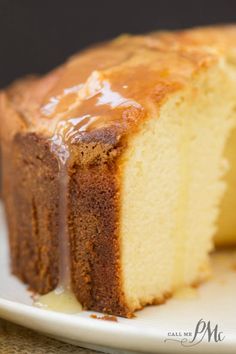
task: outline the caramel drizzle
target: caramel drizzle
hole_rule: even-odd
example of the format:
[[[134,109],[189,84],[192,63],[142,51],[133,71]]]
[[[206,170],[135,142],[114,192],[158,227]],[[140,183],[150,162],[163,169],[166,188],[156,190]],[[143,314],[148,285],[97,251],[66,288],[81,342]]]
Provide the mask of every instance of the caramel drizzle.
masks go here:
[[[70,155],[68,147],[66,143],[64,142],[59,129],[53,136],[50,141],[51,147],[51,151],[56,155],[58,163],[59,173],[58,177],[59,183],[59,215],[58,246],[59,257],[58,270],[59,274],[58,275],[59,279],[58,283],[57,288],[63,291],[71,288],[70,263],[70,248],[69,233],[67,224],[68,218],[68,207],[67,202],[69,177],[67,172],[68,164],[68,160]]]
[[[51,150],[58,160],[59,174],[59,231],[58,235],[59,265],[59,278],[58,285],[56,290],[60,293],[71,289],[71,268],[70,245],[70,239],[68,227],[68,195],[69,179],[68,170],[71,154],[71,148],[80,137],[86,132],[98,127],[101,120],[103,127],[105,122],[101,119],[102,115],[109,123],[117,118],[118,114],[120,116],[125,109],[135,109],[140,110],[141,106],[136,102],[123,96],[117,92],[112,91],[109,82],[100,78],[99,73],[95,72],[91,75],[90,81],[85,85],[79,85],[65,90],[62,95],[50,99],[49,103],[43,106],[41,110],[44,116],[56,116],[61,118],[50,141],[50,146]]]

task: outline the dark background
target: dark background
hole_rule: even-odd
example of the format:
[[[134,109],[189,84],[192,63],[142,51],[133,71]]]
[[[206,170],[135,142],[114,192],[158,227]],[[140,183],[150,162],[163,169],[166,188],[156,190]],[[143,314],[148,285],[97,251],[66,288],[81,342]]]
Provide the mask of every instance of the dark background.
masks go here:
[[[172,29],[214,23],[236,22],[236,0],[193,0],[148,0],[142,1],[128,0],[124,1],[114,0],[87,0],[82,1],[76,0],[0,0],[0,87],[6,85],[14,79],[28,73],[43,73],[54,67],[63,61],[71,54],[92,43],[113,37],[123,32],[138,33],[145,32],[157,29]]]

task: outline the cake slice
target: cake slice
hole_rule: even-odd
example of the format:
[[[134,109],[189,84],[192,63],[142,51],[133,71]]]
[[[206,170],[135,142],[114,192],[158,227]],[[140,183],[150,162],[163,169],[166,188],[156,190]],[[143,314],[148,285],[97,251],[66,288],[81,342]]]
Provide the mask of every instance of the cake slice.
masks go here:
[[[218,233],[218,243],[236,243],[235,221],[233,208],[236,203],[235,178],[236,163],[233,151],[236,147],[235,131],[236,119],[236,26],[197,29],[173,33],[163,32],[140,36],[122,36],[115,40],[87,50],[73,57],[59,68],[43,77],[31,77],[18,81],[1,93],[1,137],[3,161],[3,192],[8,221],[12,271],[36,293],[46,294],[56,288],[73,292],[84,308],[128,317],[146,305],[162,303],[181,287],[198,284],[209,275],[209,253],[212,249],[214,235]]]

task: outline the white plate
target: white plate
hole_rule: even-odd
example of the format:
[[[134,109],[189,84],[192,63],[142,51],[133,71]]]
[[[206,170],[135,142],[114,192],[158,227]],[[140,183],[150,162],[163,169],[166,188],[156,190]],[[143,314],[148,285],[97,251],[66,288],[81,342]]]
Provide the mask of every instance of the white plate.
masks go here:
[[[198,288],[195,298],[170,299],[165,305],[149,307],[137,313],[137,317],[133,319],[118,318],[118,323],[99,320],[90,318],[90,312],[84,312],[74,315],[64,314],[33,307],[30,296],[25,287],[14,277],[9,273],[9,259],[6,238],[6,229],[2,210],[0,205],[0,316],[8,320],[55,337],[63,341],[111,353],[145,352],[164,353],[190,352],[197,353],[236,353],[236,270],[232,266],[234,261],[236,267],[236,253],[219,254],[215,256],[214,265],[214,272],[212,280]],[[218,324],[218,331],[225,340],[216,342],[212,336],[209,343],[207,332],[202,342],[187,348],[183,347],[190,345],[191,336],[185,337],[186,332],[194,333],[197,324],[200,319],[210,322],[211,330]],[[178,332],[179,336],[169,337],[168,333]],[[199,334],[194,342],[201,340]],[[186,337],[187,342],[179,342]],[[175,339],[179,341],[174,341],[165,339]]]

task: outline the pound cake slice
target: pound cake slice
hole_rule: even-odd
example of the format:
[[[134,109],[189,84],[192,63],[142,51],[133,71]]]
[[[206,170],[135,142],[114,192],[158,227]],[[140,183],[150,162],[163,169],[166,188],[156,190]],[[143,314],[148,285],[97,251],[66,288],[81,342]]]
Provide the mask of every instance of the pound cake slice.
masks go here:
[[[209,271],[209,253],[213,246],[215,234],[219,244],[236,243],[235,211],[236,201],[236,132],[236,26],[194,29],[178,32],[163,32],[137,36],[122,36],[115,40],[84,51],[44,77],[29,77],[14,83],[1,94],[1,138],[3,165],[3,193],[8,221],[12,271],[36,293],[46,294],[56,288],[72,291],[84,308],[129,317],[144,305],[161,303],[181,287],[197,284],[207,278]]]

